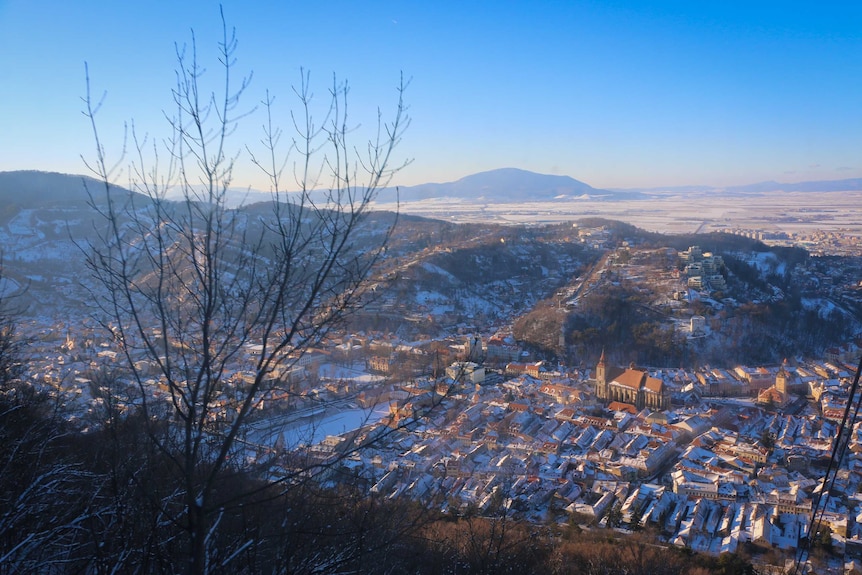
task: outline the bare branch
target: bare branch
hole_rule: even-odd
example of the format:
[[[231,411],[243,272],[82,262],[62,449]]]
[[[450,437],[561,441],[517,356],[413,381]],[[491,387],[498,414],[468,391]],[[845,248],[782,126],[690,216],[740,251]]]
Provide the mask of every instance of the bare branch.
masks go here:
[[[139,135],[133,122],[128,172],[131,195],[121,196],[112,186],[118,167],[108,168],[95,120],[100,104],[92,101],[88,74],[85,114],[92,125],[96,154],[91,169],[104,184],[104,200],[90,196],[104,223],[99,242],[88,248],[87,264],[102,289],[98,303],[124,356],[127,372],[136,384],[148,440],[179,488],[157,500],[158,517],[185,530],[192,573],[204,573],[211,563],[213,546],[225,505],[244,498],[221,487],[237,473],[251,473],[255,466],[244,462],[241,434],[265,395],[284,386],[283,375],[357,307],[370,274],[391,234],[391,227],[371,242],[361,237],[365,216],[378,192],[406,162],[392,166],[392,156],[410,122],[403,99],[406,84],[401,79],[394,117],[387,123],[378,111],[376,133],[363,146],[355,147],[349,142],[358,132],[348,116],[349,84],[333,79],[322,120],[315,120],[309,72],[302,71],[297,89],[298,111],[289,113],[294,132],[285,150],[273,95],[267,91],[260,105],[243,111],[243,97],[250,86],[251,74],[235,79],[237,39],[223,15],[215,89],[209,90],[194,31],[187,46],[175,46],[177,62],[172,113],[164,113],[170,134],[162,140]],[[271,202],[265,207],[230,210],[226,200],[238,162],[246,159],[269,179]],[[232,142],[240,122],[263,109],[261,153]],[[258,476],[246,495],[258,494],[260,483],[288,485],[304,471],[313,476],[320,463],[309,461],[302,470]],[[284,187],[284,169],[293,166],[293,190]],[[252,544],[248,542],[223,559],[223,565]],[[260,350],[251,361],[247,356],[250,345]],[[178,191],[180,200],[167,199]]]

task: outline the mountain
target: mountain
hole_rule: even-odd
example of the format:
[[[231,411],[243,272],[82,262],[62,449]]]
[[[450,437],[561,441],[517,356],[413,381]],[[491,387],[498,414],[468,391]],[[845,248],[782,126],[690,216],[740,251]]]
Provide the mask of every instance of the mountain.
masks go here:
[[[567,176],[541,174],[514,168],[503,168],[466,176],[454,182],[444,183],[431,183],[399,188],[400,201],[415,201],[436,198],[460,199],[488,203],[520,203],[538,201],[585,199],[637,199],[643,196],[638,192],[601,190]],[[395,201],[394,189],[388,189],[381,192],[378,198],[380,202]]]
[[[720,187],[700,185],[617,189],[599,189],[568,176],[542,174],[514,168],[503,168],[469,175],[453,182],[424,184],[397,188],[381,189],[376,199],[380,203],[394,202],[397,198],[404,202],[441,198],[454,199],[485,204],[504,203],[528,203],[537,201],[606,200],[646,200],[659,193],[739,195],[767,193],[777,191],[810,193],[840,191],[862,191],[862,178],[786,183],[771,181],[728,187]],[[29,170],[0,172],[0,221],[6,211],[14,214],[18,209],[70,206],[85,207],[88,200],[87,188],[99,199],[104,194],[103,184],[91,177]],[[234,207],[272,199],[268,193],[238,188],[229,191],[229,206]],[[125,193],[132,193],[127,190],[117,187]]]
[[[0,205],[5,207],[14,206],[21,209],[28,209],[41,207],[84,206],[89,200],[88,190],[97,200],[104,195],[104,184],[92,177],[30,170],[0,172]],[[112,186],[112,188],[127,193],[132,193],[120,187]]]
[[[582,199],[601,200],[647,200],[652,194],[667,193],[696,194],[700,193],[733,195],[766,193],[775,191],[794,192],[820,192],[862,190],[862,178],[838,180],[785,183],[770,181],[730,187],[720,187],[700,185],[643,188],[599,189],[568,176],[542,174],[514,168],[502,168],[466,176],[454,182],[442,183],[431,183],[398,188],[400,202],[408,202],[440,198],[455,199],[486,204],[501,203],[526,203],[538,201],[565,201]],[[396,201],[396,190],[391,188],[379,191],[378,201],[383,203]]]

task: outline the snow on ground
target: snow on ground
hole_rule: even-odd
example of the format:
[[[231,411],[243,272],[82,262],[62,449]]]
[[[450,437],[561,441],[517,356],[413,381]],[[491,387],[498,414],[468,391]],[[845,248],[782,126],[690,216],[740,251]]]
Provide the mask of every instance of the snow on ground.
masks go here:
[[[499,308],[499,306],[493,304],[485,299],[478,296],[467,296],[459,299],[460,303],[464,306],[464,308],[473,312],[490,313]]]
[[[734,398],[712,398],[712,397],[708,400],[713,403],[714,403],[744,407],[753,407],[756,405],[756,401],[751,398],[738,397]]]
[[[69,242],[53,241],[55,242],[43,242],[36,245],[24,247],[15,251],[14,258],[16,261],[29,262],[41,262],[47,260],[53,260],[63,262],[75,261],[75,256],[80,254],[80,248],[76,247]]]
[[[272,416],[250,423],[247,427],[245,441],[252,445],[290,448],[302,445],[312,445],[322,442],[328,435],[340,435],[377,422],[388,414],[388,403],[383,403],[368,409],[360,408],[348,398],[322,402],[297,410]],[[320,366],[319,371],[320,378],[336,380],[349,380],[366,385],[385,379],[381,376],[370,374],[358,367],[358,363],[351,367],[327,363]]]
[[[455,307],[452,299],[438,292],[427,290],[421,290],[416,293],[415,299],[418,304],[429,307],[432,314],[437,315],[451,312]],[[460,294],[455,298],[460,306],[469,313],[491,313],[499,307],[479,296],[468,294]]]
[[[779,275],[784,275],[786,266],[785,263],[780,261],[778,257],[773,252],[758,252],[753,254],[749,263],[755,266],[762,273],[775,273]]]
[[[457,282],[457,280],[452,274],[440,267],[428,262],[424,262],[420,264],[422,268],[431,273],[442,275],[452,282]]]
[[[370,409],[351,407],[345,402],[338,405],[330,405],[328,409],[321,408],[300,413],[292,413],[285,416],[277,416],[249,425],[244,440],[250,444],[273,448],[283,446],[289,449],[302,445],[316,445],[329,436],[341,435],[378,422],[389,413],[388,404],[384,403]]]
[[[367,425],[377,423],[389,413],[387,404],[382,404],[371,410],[357,408],[344,410],[313,421],[308,425],[293,429],[286,433],[293,435],[294,441],[310,441],[311,445],[318,443],[330,435],[341,435]],[[288,440],[287,445],[293,444]],[[286,440],[292,439],[286,436]]]
[[[601,196],[583,196],[560,201],[523,202],[519,204],[501,203],[478,203],[455,198],[436,198],[414,201],[402,199],[399,204],[381,202],[375,205],[375,209],[386,209],[458,222],[507,223],[527,224],[567,222],[585,217],[605,217],[634,224],[643,229],[667,233],[702,233],[739,228],[773,230],[788,233],[810,233],[815,230],[847,229],[855,232],[861,229],[862,191],[809,193],[801,192],[775,192],[745,195],[745,202],[739,202],[739,196],[731,196],[711,190],[703,193],[690,193],[683,195],[671,191],[650,193],[643,199],[608,201]],[[781,206],[784,219],[778,223],[765,214],[775,213],[775,206]],[[812,211],[812,204],[831,206],[828,212]]]
[[[449,302],[449,298],[438,292],[423,290],[417,292],[415,298],[416,302],[422,305],[426,305],[430,303],[434,303],[436,304]]]
[[[437,316],[452,312],[454,307],[449,298],[437,292],[422,290],[417,293],[416,300],[418,304],[428,306],[431,314]]]
[[[327,363],[320,366],[319,370],[319,374],[321,378],[344,380],[351,380],[360,383],[372,383],[385,379],[383,376],[370,374],[361,369],[354,367],[346,367],[334,364]]]
[[[821,298],[802,298],[801,302],[803,307],[808,310],[818,310],[819,316],[822,318],[827,318],[837,307],[829,300]]]
[[[7,225],[8,229],[11,234],[29,237],[36,233],[41,240],[44,236],[32,222],[32,217],[35,210],[31,209],[21,209],[15,217],[10,220]]]

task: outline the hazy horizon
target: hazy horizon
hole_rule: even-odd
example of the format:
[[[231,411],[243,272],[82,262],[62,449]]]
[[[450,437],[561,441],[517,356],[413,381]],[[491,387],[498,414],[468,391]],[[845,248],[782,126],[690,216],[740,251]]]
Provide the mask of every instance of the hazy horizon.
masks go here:
[[[860,178],[848,177],[834,178],[819,180],[795,180],[791,179],[777,180],[752,181],[734,185],[721,186],[703,182],[690,182],[685,184],[602,188],[571,174],[546,174],[532,171],[512,166],[505,166],[463,175],[453,180],[420,182],[409,185],[393,184],[380,190],[400,188],[420,188],[426,186],[435,186],[453,184],[477,176],[508,170],[524,172],[541,178],[547,176],[569,178],[579,183],[588,185],[599,191],[617,191],[621,192],[630,191],[671,192],[688,188],[703,188],[721,190],[770,184],[793,186],[804,184],[824,182],[840,182],[850,180],[859,180]],[[46,170],[31,168],[19,168],[21,169],[0,170],[0,173],[27,172],[55,173],[62,175],[77,177],[96,177],[91,173],[87,174],[85,169],[78,172],[60,172],[53,170]],[[231,185],[228,190],[236,194],[247,192],[254,194],[270,194],[268,190],[251,186]],[[128,184],[121,178],[114,178],[112,183],[118,186],[128,188]],[[175,192],[168,192],[168,197],[175,195],[180,198],[183,193],[179,186],[174,186]],[[299,193],[300,189],[281,190],[286,193]],[[320,186],[315,189],[326,189]]]

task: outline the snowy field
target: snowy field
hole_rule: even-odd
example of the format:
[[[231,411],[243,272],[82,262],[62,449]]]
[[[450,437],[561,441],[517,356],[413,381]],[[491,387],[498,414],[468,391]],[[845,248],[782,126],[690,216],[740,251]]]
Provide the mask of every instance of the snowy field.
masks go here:
[[[378,422],[389,413],[388,405],[380,405],[370,410],[356,408],[344,410],[321,418],[302,428],[298,429],[293,439],[303,441],[310,436],[310,444],[317,444],[328,436],[341,435],[367,425],[374,424]]]
[[[360,384],[368,384],[383,381],[385,378],[379,375],[370,374],[361,369],[341,366],[328,363],[320,366],[319,371],[319,375],[322,379],[341,380],[350,380]]]
[[[287,416],[274,417],[249,425],[247,434],[244,439],[248,443],[261,446],[291,448],[303,445],[316,445],[329,436],[341,435],[378,422],[389,413],[387,404],[381,404],[369,410],[351,406],[346,402],[331,405],[325,410],[310,410],[302,414],[291,413]]]
[[[378,422],[388,414],[388,404],[384,403],[369,409],[360,408],[348,399],[320,402],[319,407],[312,407],[282,415],[275,416],[250,424],[245,440],[253,444],[273,447],[277,445],[288,448],[301,445],[315,445],[331,435],[340,435]],[[361,369],[329,364],[320,365],[319,374],[323,380],[351,380],[361,387],[378,382],[383,379],[381,376],[370,374]]]
[[[733,229],[754,229],[771,232],[806,233],[821,230],[842,230],[852,233],[862,233],[862,191],[843,192],[776,192],[730,196],[725,194],[653,192],[649,199],[603,201],[592,199],[575,199],[563,201],[504,204],[473,203],[460,199],[432,199],[420,201],[401,201],[399,208],[402,213],[425,216],[456,222],[475,222],[521,224],[557,223],[589,217],[602,217],[627,222],[646,230],[667,233],[697,233]],[[395,204],[378,203],[374,208],[394,210]]]

